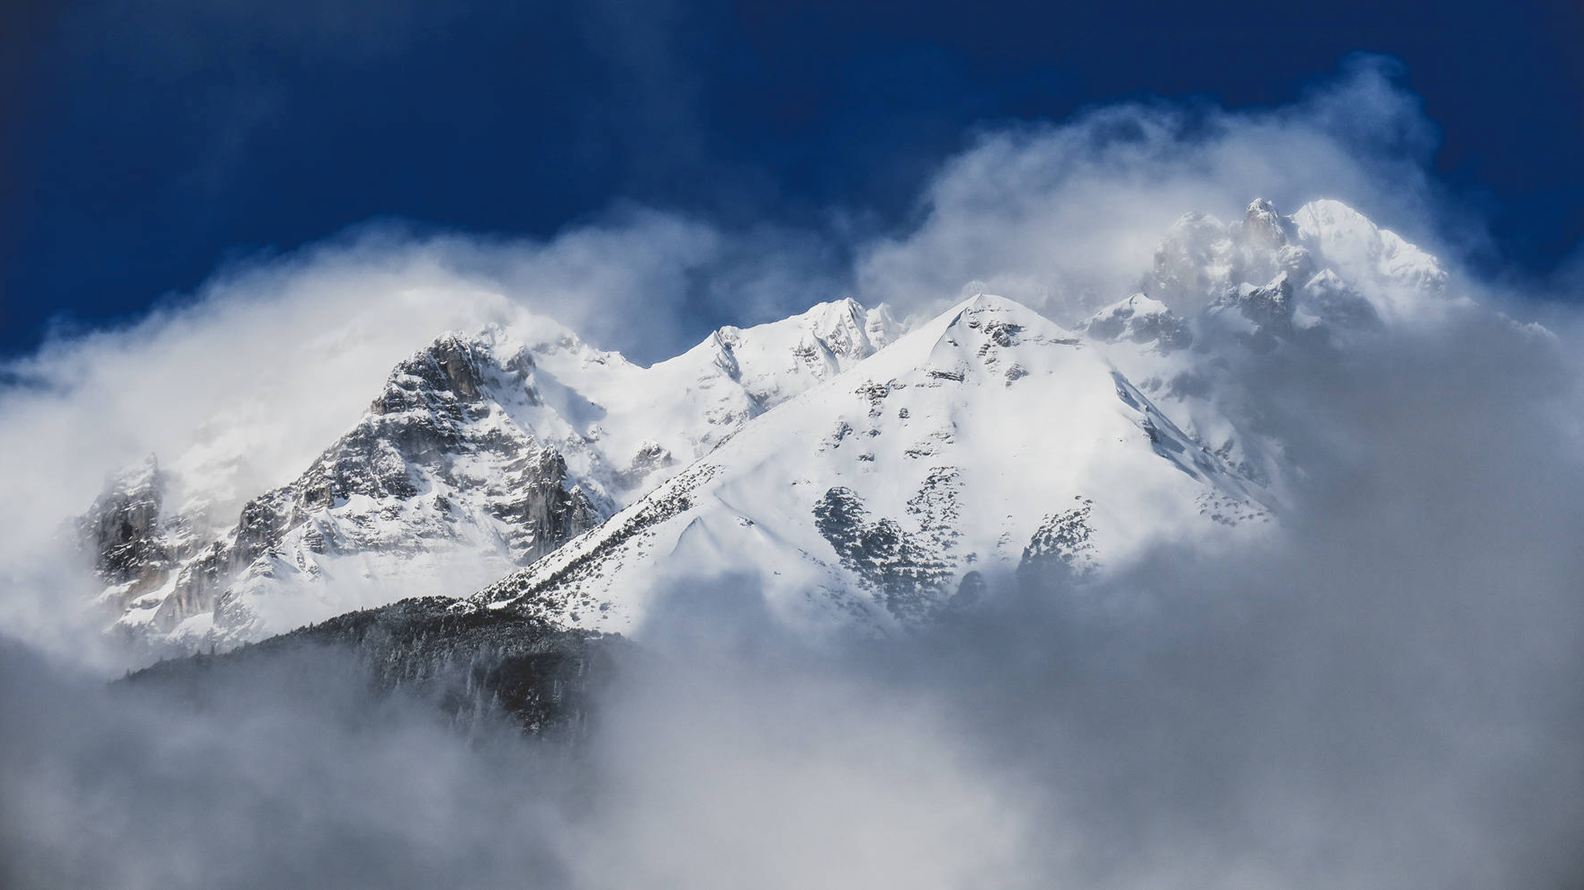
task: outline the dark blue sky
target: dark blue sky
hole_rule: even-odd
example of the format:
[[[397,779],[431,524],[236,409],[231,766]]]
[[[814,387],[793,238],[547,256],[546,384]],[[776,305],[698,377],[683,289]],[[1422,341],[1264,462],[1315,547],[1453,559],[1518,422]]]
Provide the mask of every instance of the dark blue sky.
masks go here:
[[[1062,117],[1086,105],[1139,96],[1196,97],[1236,107],[1288,102],[1354,51],[1385,52],[1406,64],[1405,80],[1443,130],[1436,170],[1448,188],[1489,216],[1500,255],[1485,259],[1543,277],[1584,240],[1584,7],[1576,0],[1422,5],[1373,2],[1170,4],[764,2],[425,3],[414,0],[103,0],[75,3],[0,3],[0,356],[31,348],[52,316],[89,326],[137,314],[166,292],[190,291],[229,256],[297,246],[377,216],[475,231],[544,235],[626,198],[736,223],[759,219],[817,227],[836,204],[883,228],[905,225],[925,177],[981,121]]]

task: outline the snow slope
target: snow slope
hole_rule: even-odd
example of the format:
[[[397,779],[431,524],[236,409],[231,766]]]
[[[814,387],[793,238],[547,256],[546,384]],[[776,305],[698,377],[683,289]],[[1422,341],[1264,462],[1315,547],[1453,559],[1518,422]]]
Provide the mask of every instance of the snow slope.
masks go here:
[[[475,596],[478,603],[530,605],[571,626],[639,632],[657,596],[670,586],[726,576],[760,588],[777,619],[816,635],[859,625],[883,631],[914,625],[961,597],[1041,563],[1076,576],[1125,563],[1153,544],[1167,541],[1214,547],[1261,534],[1271,520],[1255,488],[1182,432],[1094,348],[1023,305],[981,294],[935,318],[850,371],[782,405],[606,523]]]

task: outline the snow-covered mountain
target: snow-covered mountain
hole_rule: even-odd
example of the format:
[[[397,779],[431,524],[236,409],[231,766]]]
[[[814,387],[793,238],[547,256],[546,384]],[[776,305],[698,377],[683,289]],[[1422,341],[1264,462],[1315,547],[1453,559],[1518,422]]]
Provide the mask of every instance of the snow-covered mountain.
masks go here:
[[[895,336],[897,327],[883,309],[869,310],[848,300],[819,304],[801,315],[748,329],[722,328],[684,355],[644,368],[587,344],[562,326],[541,318],[524,329],[491,328],[473,336],[446,334],[396,367],[365,415],[293,482],[248,501],[235,524],[205,538],[200,518],[164,508],[169,478],[153,461],[111,484],[80,524],[81,535],[107,588],[101,597],[120,627],[144,639],[167,637],[189,646],[250,639],[407,595],[466,592],[550,552],[709,450],[766,409],[868,357]]]
[[[1073,576],[1126,561],[1154,543],[1223,546],[1259,534],[1272,518],[1254,487],[1184,433],[1090,345],[1024,306],[984,294],[955,306],[852,370],[786,403],[597,529],[479,594],[480,603],[538,606],[558,622],[598,629],[630,631],[642,625],[658,591],[726,574],[760,590],[779,620],[817,633],[859,624],[883,630],[907,627],[1041,562]]]
[[[1267,200],[1259,199],[1247,206],[1243,219],[1227,223],[1201,213],[1186,213],[1169,230],[1140,289],[1179,313],[1192,315],[1206,309],[1242,315],[1247,331],[1273,336],[1325,326],[1334,334],[1366,328],[1384,322],[1403,322],[1434,316],[1445,308],[1448,275],[1434,257],[1338,201],[1320,200],[1304,204],[1292,216],[1284,216]]]
[[[248,501],[235,522],[220,529],[193,507],[192,484],[151,462],[112,484],[78,527],[119,627],[141,639],[227,645],[410,595],[475,595],[475,605],[513,604],[569,625],[605,630],[642,628],[657,594],[676,584],[729,576],[760,589],[778,618],[818,633],[852,625],[882,631],[910,626],[997,586],[1060,577],[1077,580],[1121,566],[1157,543],[1235,547],[1272,531],[1296,469],[1248,402],[1236,355],[1337,354],[1393,326],[1432,323],[1449,307],[1448,277],[1433,257],[1336,201],[1311,202],[1289,217],[1258,200],[1231,224],[1191,212],[1170,228],[1136,292],[1066,330],[1021,304],[980,294],[904,332],[886,311],[842,299],[768,325],[721,329],[678,357],[642,368],[547,319],[441,337],[397,366],[365,415],[293,481]],[[182,490],[181,507],[164,503],[169,489]]]
[[[1088,574],[1121,565],[1153,545],[1234,546],[1266,532],[1292,481],[1284,444],[1262,427],[1228,358],[1238,351],[1341,350],[1390,326],[1434,321],[1448,308],[1447,274],[1433,257],[1336,201],[1316,201],[1285,217],[1266,200],[1255,200],[1233,224],[1190,212],[1169,229],[1139,292],[1101,310],[1069,333],[1017,303],[981,295],[952,308],[846,374],[793,400],[598,528],[473,597],[476,604],[531,606],[568,625],[629,631],[642,626],[660,591],[726,575],[759,589],[780,620],[820,631],[857,622],[885,630],[914,623],[994,585]]]
[[[1263,430],[1246,397],[1246,384],[1226,360],[1242,352],[1302,351],[1339,357],[1360,341],[1397,328],[1438,323],[1460,301],[1449,294],[1449,275],[1434,257],[1338,201],[1314,200],[1285,217],[1267,199],[1250,202],[1242,219],[1227,223],[1201,213],[1186,213],[1167,232],[1137,293],[1103,309],[1076,327],[1189,434],[1276,499],[1283,500],[1292,468],[1281,442]]]

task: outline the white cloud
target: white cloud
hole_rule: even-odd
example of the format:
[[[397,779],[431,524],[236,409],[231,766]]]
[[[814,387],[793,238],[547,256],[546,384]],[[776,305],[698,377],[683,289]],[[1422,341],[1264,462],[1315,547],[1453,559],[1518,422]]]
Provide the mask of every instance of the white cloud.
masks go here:
[[[981,131],[972,148],[947,163],[924,194],[922,221],[915,229],[867,246],[856,273],[860,299],[927,309],[980,289],[1022,300],[1063,322],[1126,295],[1137,283],[1165,229],[1185,211],[1196,210],[1233,220],[1254,197],[1269,198],[1288,213],[1315,197],[1339,198],[1413,240],[1431,241],[1468,228],[1449,216],[1424,170],[1436,135],[1414,96],[1393,84],[1394,67],[1383,59],[1353,59],[1342,75],[1292,106],[1232,111],[1210,105],[1139,102],[1093,108],[1069,121],[996,127]]]

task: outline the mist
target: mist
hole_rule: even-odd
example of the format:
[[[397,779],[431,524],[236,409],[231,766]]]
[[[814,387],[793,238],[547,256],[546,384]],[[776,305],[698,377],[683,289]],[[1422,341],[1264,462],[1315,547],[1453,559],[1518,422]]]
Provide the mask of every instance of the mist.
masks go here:
[[[444,330],[546,311],[603,345],[661,358],[731,311],[755,321],[841,287],[918,312],[981,284],[1027,301],[1058,319],[1125,292],[1167,224],[1188,208],[1228,214],[1261,193],[1289,211],[1307,197],[1338,196],[1437,252],[1452,269],[1483,240],[1478,221],[1439,196],[1424,172],[1435,131],[1379,62],[1363,62],[1300,106],[1251,112],[1121,105],[1060,125],[991,127],[921,195],[918,225],[837,249],[837,231],[724,233],[706,223],[638,210],[537,245],[366,238],[240,270],[131,328],[63,339],[15,368],[0,403],[6,502],[43,505],[0,524],[5,636],[0,651],[0,882],[17,887],[895,887],[1562,888],[1584,883],[1584,375],[1578,310],[1541,301],[1567,280],[1520,290],[1463,276],[1457,288],[1473,300],[1435,325],[1397,328],[1348,350],[1288,349],[1225,356],[1264,432],[1284,442],[1296,481],[1277,536],[1257,550],[1216,556],[1163,546],[1129,569],[1083,585],[994,579],[983,602],[910,637],[804,642],[775,625],[751,577],[692,579],[670,590],[633,638],[646,659],[599,694],[585,738],[533,739],[503,719],[460,734],[422,696],[371,697],[355,662],[333,652],[299,654],[255,675],[229,677],[201,702],[104,682],[108,662],[71,626],[81,592],[51,525],[84,508],[117,460],[190,447],[198,430],[233,411],[253,464],[233,470],[238,492],[294,471],[356,415],[394,361]]]

